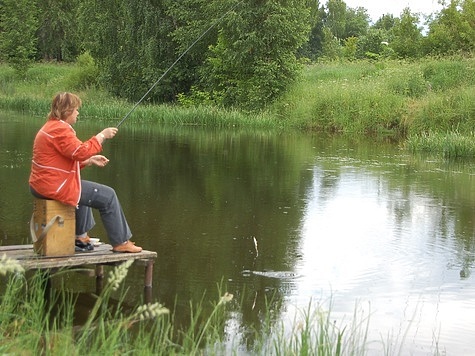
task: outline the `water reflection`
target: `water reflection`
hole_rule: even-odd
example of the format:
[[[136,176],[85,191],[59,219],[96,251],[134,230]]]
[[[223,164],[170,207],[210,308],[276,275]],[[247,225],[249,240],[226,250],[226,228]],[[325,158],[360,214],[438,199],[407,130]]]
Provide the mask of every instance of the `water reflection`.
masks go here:
[[[348,320],[353,314],[356,302],[370,317],[370,337],[376,350],[389,335],[395,344],[402,343],[404,353],[424,354],[434,352],[437,343],[451,354],[467,353],[475,323],[475,293],[472,274],[475,252],[473,235],[475,191],[473,185],[474,162],[447,163],[409,155],[393,144],[349,140],[308,135],[234,130],[215,130],[199,127],[168,128],[150,125],[146,127],[124,125],[115,139],[107,143],[103,153],[112,160],[106,169],[87,169],[82,176],[113,186],[118,193],[138,245],[158,252],[154,280],[154,298],[168,306],[177,305],[176,318],[186,324],[189,300],[218,299],[218,285],[223,285],[240,301],[230,315],[227,325],[229,332],[240,331],[234,338],[242,341],[242,350],[252,348],[254,331],[259,328],[270,307],[275,322],[289,315],[294,308],[307,308],[310,299],[331,303],[335,319]],[[28,223],[31,212],[31,197],[26,188],[32,139],[43,120],[0,116],[0,236],[2,244],[28,243]],[[128,298],[131,302],[141,298],[142,269],[132,269],[126,283],[130,287]],[[80,275],[65,284],[78,292],[94,290],[94,282]],[[105,124],[80,122],[76,127],[79,137],[87,138]],[[94,230],[95,235],[106,236],[99,224]]]

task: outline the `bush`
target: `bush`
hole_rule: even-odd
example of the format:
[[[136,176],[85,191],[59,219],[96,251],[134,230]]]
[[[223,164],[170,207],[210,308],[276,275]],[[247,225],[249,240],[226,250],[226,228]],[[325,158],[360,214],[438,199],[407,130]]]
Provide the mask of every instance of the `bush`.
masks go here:
[[[75,89],[85,89],[97,87],[98,85],[99,70],[93,58],[88,51],[78,56],[76,63],[77,65],[68,77],[66,81],[68,87]]]

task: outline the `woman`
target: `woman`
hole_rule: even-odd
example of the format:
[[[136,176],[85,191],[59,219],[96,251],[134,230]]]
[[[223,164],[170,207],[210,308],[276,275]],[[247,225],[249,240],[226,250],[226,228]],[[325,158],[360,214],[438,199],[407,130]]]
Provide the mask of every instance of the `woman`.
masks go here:
[[[102,145],[106,139],[112,139],[119,129],[112,127],[106,128],[85,142],[79,140],[72,126],[76,123],[82,101],[76,94],[65,92],[56,95],[53,99],[47,121],[39,131],[34,140],[31,172],[29,180],[30,189],[33,195],[39,198],[56,200],[66,204],[76,206],[76,246],[83,246],[91,242],[87,232],[94,227],[95,223],[92,212],[92,208],[98,209],[103,223],[114,252],[123,252],[136,253],[142,251],[141,247],[136,246],[130,239],[132,235],[115,191],[108,186],[85,180],[81,180],[80,171],[84,167],[93,165],[103,167],[110,161],[105,156],[96,154],[102,151]]]

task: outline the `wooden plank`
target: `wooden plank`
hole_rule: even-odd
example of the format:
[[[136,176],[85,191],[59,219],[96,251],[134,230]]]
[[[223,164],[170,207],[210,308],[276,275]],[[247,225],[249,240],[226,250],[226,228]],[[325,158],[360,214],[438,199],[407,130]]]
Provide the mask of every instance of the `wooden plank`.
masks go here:
[[[78,252],[73,255],[67,256],[41,256],[35,253],[32,245],[4,246],[0,246],[0,255],[6,254],[8,258],[15,259],[26,269],[42,269],[57,268],[97,264],[108,264],[121,262],[132,259],[135,260],[147,260],[154,259],[158,256],[156,252],[144,250],[138,253],[116,253],[112,251],[112,245],[104,244],[96,247],[93,251],[87,252]]]
[[[14,245],[0,246],[0,252],[4,251],[19,250],[26,250],[33,249],[33,245],[32,244],[26,245]]]

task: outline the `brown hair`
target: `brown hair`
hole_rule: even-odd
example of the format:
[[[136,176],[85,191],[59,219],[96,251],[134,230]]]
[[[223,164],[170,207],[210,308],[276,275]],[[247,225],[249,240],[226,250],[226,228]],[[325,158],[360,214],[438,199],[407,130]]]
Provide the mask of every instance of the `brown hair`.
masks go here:
[[[48,119],[53,119],[62,120],[72,113],[74,109],[78,109],[82,103],[81,99],[77,95],[67,92],[63,92],[57,94],[53,99],[51,106],[51,110],[48,115]]]

